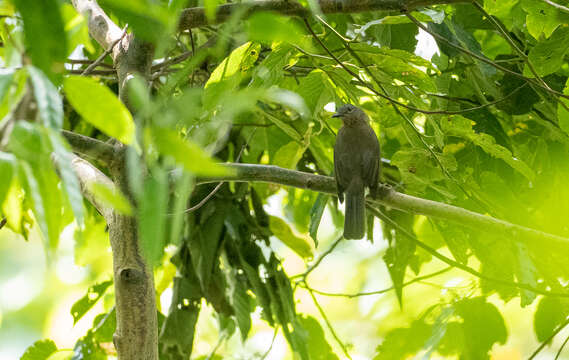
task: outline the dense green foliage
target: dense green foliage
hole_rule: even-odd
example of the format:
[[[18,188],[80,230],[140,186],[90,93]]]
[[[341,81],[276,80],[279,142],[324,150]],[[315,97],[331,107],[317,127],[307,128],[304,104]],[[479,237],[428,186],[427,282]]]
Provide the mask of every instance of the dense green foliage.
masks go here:
[[[379,208],[381,223],[368,212],[368,238],[389,273],[394,289],[391,305],[376,296],[372,310],[365,316],[342,312],[329,321],[318,282],[308,282],[308,275],[325,261],[314,261],[342,248],[341,257],[357,245],[338,242],[344,217],[335,196],[260,182],[196,183],[200,178],[227,175],[229,171],[217,162],[238,162],[269,165],[332,176],[334,138],[342,122],[330,117],[334,104],[356,103],[368,113],[381,144],[383,181],[402,193],[453,205],[542,231],[568,237],[569,191],[569,67],[565,57],[569,49],[569,11],[540,0],[510,0],[431,6],[407,14],[372,11],[355,14],[319,14],[315,1],[305,3],[315,14],[305,20],[262,11],[247,17],[238,10],[224,23],[179,32],[176,26],[184,1],[101,1],[101,5],[116,23],[156,47],[149,92],[140,78],[129,87],[132,112],[118,99],[116,74],[108,58],[86,77],[78,75],[104,51],[89,37],[85,20],[64,1],[13,0],[0,2],[3,69],[0,78],[0,214],[10,231],[35,240],[38,227],[49,258],[56,252],[62,231],[71,224],[75,232],[75,262],[82,267],[90,264],[91,283],[86,295],[69,309],[76,322],[107,294],[112,293],[111,267],[100,259],[108,241],[100,215],[83,196],[71,163],[71,150],[61,133],[62,129],[105,141],[112,137],[127,145],[128,195],[95,183],[90,190],[99,201],[138,219],[141,249],[154,268],[158,298],[168,288],[173,288],[170,310],[159,315],[161,359],[188,359],[200,330],[195,328],[204,305],[212,308],[218,322],[220,344],[238,333],[244,342],[254,326],[255,315],[280,332],[299,359],[338,359],[353,352],[375,359],[400,359],[417,355],[486,359],[494,347],[514,337],[535,336],[545,343],[565,325],[568,314],[569,247],[562,243],[528,242],[518,236],[507,237],[393,209]],[[75,359],[104,359],[113,354],[114,308],[111,300],[67,357]],[[345,345],[339,329],[350,320],[373,328],[374,353]],[[354,259],[358,274],[345,290],[361,296],[375,284],[370,258]],[[533,328],[508,325],[500,312],[513,303],[534,313]],[[55,343],[45,339],[29,348],[21,359],[45,359],[58,352]],[[422,280],[462,278],[462,287],[443,281],[435,291],[423,293],[411,290]],[[289,273],[284,255],[304,259],[307,272]],[[317,304],[313,314],[301,314],[296,305],[308,301]],[[456,261],[446,264],[422,248],[423,244]],[[204,0],[206,13],[212,18],[219,1]],[[519,357],[528,357],[532,350],[521,347]],[[103,163],[89,159],[107,174]],[[425,31],[437,40],[429,45]],[[347,304],[351,296],[336,294]],[[222,355],[233,358],[229,346]],[[420,56],[438,48],[433,56]]]

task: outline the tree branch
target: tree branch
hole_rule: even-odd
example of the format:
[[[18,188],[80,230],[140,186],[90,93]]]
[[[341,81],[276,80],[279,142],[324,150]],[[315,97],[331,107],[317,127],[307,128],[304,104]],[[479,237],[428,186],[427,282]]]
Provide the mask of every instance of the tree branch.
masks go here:
[[[89,190],[92,184],[96,183],[100,183],[110,188],[114,187],[113,182],[104,174],[92,164],[76,155],[72,155],[71,166],[78,178],[83,195],[101,214],[105,219],[108,222],[110,216],[113,210],[101,204],[94,196],[93,193]]]
[[[62,134],[68,142],[75,153],[103,162],[105,165],[109,165],[116,160],[121,151],[115,147],[99,140],[82,135],[66,130],[62,130]]]
[[[246,17],[260,11],[269,11],[291,16],[305,16],[310,13],[309,9],[305,8],[297,2],[277,0],[264,0],[260,1],[226,4],[217,7],[215,17],[212,21],[208,21],[203,7],[188,8],[182,11],[179,24],[179,30],[185,30],[211,24],[216,24],[224,22],[233,14],[238,11],[244,10]],[[368,11],[396,11],[402,13],[407,12],[419,7],[440,4],[445,4],[467,2],[466,0],[369,0],[365,1],[359,0],[319,0],[318,3],[322,13],[328,14],[335,13],[354,13]]]
[[[569,245],[569,239],[564,237],[521,226],[451,205],[429,200],[423,199],[398,192],[383,184],[378,199],[367,198],[369,202],[384,205],[404,211],[450,221],[475,230],[502,234],[510,237],[516,241],[532,241],[539,242],[547,240],[560,245]],[[313,174],[282,168],[272,165],[240,164],[230,163],[225,165],[234,170],[235,175],[231,176],[212,178],[201,177],[197,179],[197,184],[217,182],[221,180],[241,182],[267,182],[332,194],[337,194],[336,184],[333,177]]]
[[[90,0],[72,0],[72,3],[75,9],[87,19],[89,32],[92,37],[106,50],[114,48],[113,45],[114,44],[121,39],[123,32],[105,13],[100,7],[96,1]],[[113,61],[115,57],[116,51],[113,51]]]

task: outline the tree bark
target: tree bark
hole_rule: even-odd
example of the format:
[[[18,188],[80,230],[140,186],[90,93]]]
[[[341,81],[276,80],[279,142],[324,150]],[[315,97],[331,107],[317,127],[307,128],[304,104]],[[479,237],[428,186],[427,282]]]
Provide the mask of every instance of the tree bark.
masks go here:
[[[295,1],[271,0],[263,0],[259,1],[252,1],[237,3],[224,4],[217,7],[214,19],[207,19],[204,7],[189,8],[182,11],[179,23],[179,30],[185,30],[211,24],[216,24],[224,22],[228,19],[237,11],[244,11],[245,18],[256,12],[263,11],[277,12],[284,15],[295,16],[306,16],[310,14],[310,10]],[[405,13],[413,10],[419,7],[433,5],[467,2],[467,0],[319,0],[318,3],[323,14],[342,13],[354,13],[368,11],[392,11],[400,13]]]

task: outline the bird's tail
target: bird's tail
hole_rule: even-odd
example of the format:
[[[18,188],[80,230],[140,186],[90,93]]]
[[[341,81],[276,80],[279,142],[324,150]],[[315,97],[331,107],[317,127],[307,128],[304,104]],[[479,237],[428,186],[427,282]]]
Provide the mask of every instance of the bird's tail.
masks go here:
[[[344,234],[344,239],[360,239],[364,237],[366,225],[365,224],[365,195],[363,182],[359,179],[353,179],[346,191],[346,206],[345,211]]]

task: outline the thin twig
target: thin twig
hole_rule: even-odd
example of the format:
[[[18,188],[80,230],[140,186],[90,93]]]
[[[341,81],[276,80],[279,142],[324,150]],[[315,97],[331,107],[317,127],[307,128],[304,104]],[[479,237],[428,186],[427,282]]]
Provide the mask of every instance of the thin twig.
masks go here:
[[[93,70],[91,71],[86,75],[112,76],[116,77],[116,71],[114,70],[106,69],[102,69],[100,70]],[[67,71],[70,74],[76,74],[81,75],[85,74],[83,69],[72,69]]]
[[[273,337],[271,343],[269,347],[266,351],[259,359],[260,360],[264,360],[268,356],[272,349],[277,335],[278,333],[279,326],[275,326],[274,331]]]
[[[318,258],[314,264],[313,264],[303,273],[290,277],[290,279],[294,279],[299,277],[304,281],[307,277],[324,259],[327,256],[334,250],[343,238],[343,236],[341,236],[336,240],[335,240],[333,244]]]
[[[562,351],[569,340],[569,334],[565,339],[564,341],[558,350],[558,351],[554,359],[555,360],[557,360],[559,357]]]
[[[95,60],[81,59],[68,59],[67,58],[66,63],[74,65],[74,64],[78,64],[89,65],[93,63],[94,61]],[[109,64],[103,62],[97,65],[103,67],[113,69],[113,66]]]
[[[352,358],[349,353],[346,346],[343,343],[333,328],[331,323],[327,317],[326,314],[319,303],[314,294],[310,289],[307,289],[312,298],[314,303],[332,335],[346,356],[347,358],[351,360]]]
[[[549,337],[540,344],[540,345],[532,354],[528,359],[528,360],[532,360],[533,359],[540,353],[542,349],[552,341],[554,337],[568,325],[569,325],[569,318],[567,318],[564,323],[563,323],[557,327]]]
[[[124,38],[127,33],[127,31],[128,25],[126,25],[123,30],[122,36],[114,41],[109,48],[104,51],[100,56],[81,73],[81,76],[86,76],[90,74],[96,67],[104,61],[105,57],[111,53],[116,45]]]
[[[169,66],[177,64],[184,61],[185,60],[192,56],[194,52],[192,51],[186,51],[181,54],[163,61],[152,66],[152,68],[151,68],[153,72]]]
[[[556,3],[550,0],[541,0],[544,2],[560,10],[565,12],[569,12],[569,8],[562,5]]]
[[[345,293],[333,293],[322,291],[312,288],[309,289],[322,296],[335,297],[340,297],[353,298],[372,295],[377,295],[381,294],[386,293],[395,289],[395,286],[391,286],[391,287],[379,290],[369,292],[351,293],[353,294]],[[450,266],[441,270],[428,274],[421,276],[416,277],[411,280],[407,282],[402,284],[402,287],[405,287],[414,283],[438,276],[451,270],[454,267]],[[309,287],[305,280],[301,286]]]

